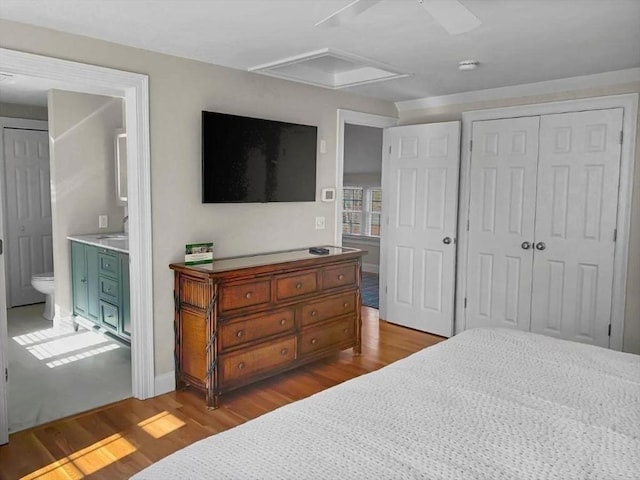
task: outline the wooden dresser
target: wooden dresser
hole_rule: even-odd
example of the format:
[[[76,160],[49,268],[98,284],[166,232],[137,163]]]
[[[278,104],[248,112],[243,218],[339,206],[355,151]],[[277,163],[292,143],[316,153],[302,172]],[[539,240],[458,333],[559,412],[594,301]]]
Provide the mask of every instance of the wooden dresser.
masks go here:
[[[312,255],[305,249],[215,260],[212,264],[189,266],[182,264],[170,264],[175,274],[175,357],[176,387],[192,386],[206,391],[207,406],[217,408],[221,394],[351,347],[356,355],[361,354],[361,264],[364,251],[343,247],[329,247],[329,255]]]

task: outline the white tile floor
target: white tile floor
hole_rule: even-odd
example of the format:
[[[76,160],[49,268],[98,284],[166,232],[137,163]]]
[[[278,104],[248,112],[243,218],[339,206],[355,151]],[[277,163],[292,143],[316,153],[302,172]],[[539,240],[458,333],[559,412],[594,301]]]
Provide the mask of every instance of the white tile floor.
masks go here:
[[[131,353],[129,347],[107,336],[81,328],[77,331],[52,329],[52,323],[41,316],[45,304],[38,304],[7,309],[9,344],[8,350],[9,366],[8,403],[10,433],[28,428],[130,397],[131,393]]]

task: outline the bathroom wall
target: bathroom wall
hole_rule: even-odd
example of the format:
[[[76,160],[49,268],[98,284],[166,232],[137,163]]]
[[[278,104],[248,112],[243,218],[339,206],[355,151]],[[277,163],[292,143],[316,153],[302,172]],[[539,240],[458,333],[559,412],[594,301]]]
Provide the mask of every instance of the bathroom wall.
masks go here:
[[[48,118],[47,107],[7,103],[0,102],[0,116],[15,118],[19,118],[37,120],[42,120],[46,121]]]
[[[115,191],[114,133],[116,129],[123,127],[123,99],[56,90],[50,90],[48,97],[53,232],[53,246],[55,277],[56,322],[68,317],[72,310],[70,261],[68,235],[116,232],[123,230],[124,207],[117,206]],[[98,215],[108,215],[108,228],[98,229]]]

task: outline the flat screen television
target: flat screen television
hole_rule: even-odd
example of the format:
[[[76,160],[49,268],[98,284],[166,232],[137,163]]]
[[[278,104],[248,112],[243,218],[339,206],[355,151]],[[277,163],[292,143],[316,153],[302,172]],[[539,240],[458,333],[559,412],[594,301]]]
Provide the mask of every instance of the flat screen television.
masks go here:
[[[202,203],[285,202],[303,202],[316,201],[316,171],[317,127],[213,112],[202,111]]]

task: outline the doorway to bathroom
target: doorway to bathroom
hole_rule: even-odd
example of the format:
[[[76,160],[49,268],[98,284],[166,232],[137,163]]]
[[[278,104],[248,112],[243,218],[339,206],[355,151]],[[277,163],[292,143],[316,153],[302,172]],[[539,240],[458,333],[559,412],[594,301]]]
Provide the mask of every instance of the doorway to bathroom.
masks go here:
[[[45,117],[58,129],[49,130],[47,121],[1,117],[1,190],[5,192],[4,199],[7,313],[7,357],[11,378],[7,385],[8,429],[11,433],[130,397],[132,390],[130,345],[110,335],[103,329],[82,326],[76,331],[70,328],[70,270],[68,234],[97,232],[99,214],[111,214],[111,231],[121,230],[126,207],[117,204],[114,173],[114,133],[124,124],[124,102],[118,98],[52,90],[27,97],[32,104],[10,104],[9,113]],[[56,231],[57,247],[52,243],[52,231]],[[14,92],[12,99],[20,101],[20,93]],[[57,192],[57,198],[52,199],[51,192]]]
[[[3,74],[13,76],[29,76],[36,79],[53,83],[67,91],[119,97],[126,101],[127,148],[129,190],[128,209],[130,221],[129,238],[131,307],[131,394],[138,399],[150,398],[157,390],[154,374],[152,248],[150,178],[149,115],[149,98],[148,79],[146,75],[90,65],[0,48],[0,62]],[[4,264],[7,256],[0,254],[0,342],[0,371],[12,377],[5,354],[9,342],[7,332]],[[0,444],[8,442],[7,387],[5,382],[0,381]],[[4,220],[0,224],[0,240],[4,240]],[[168,390],[163,382],[159,388],[163,392]]]

